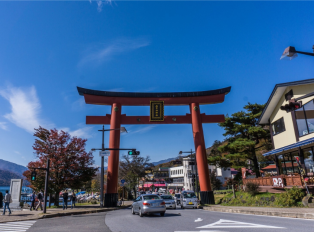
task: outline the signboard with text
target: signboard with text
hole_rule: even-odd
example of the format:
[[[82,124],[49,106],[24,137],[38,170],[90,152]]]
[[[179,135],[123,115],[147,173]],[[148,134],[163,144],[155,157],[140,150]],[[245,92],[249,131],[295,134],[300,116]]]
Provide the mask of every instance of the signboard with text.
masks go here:
[[[164,121],[164,101],[150,101],[150,121]]]

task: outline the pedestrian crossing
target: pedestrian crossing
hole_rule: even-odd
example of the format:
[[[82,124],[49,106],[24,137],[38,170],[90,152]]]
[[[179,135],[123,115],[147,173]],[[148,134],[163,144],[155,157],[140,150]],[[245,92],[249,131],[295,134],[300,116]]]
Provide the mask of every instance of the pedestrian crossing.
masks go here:
[[[29,221],[24,221],[12,222],[0,223],[0,232],[24,232],[28,230],[36,221],[35,220],[31,220]]]

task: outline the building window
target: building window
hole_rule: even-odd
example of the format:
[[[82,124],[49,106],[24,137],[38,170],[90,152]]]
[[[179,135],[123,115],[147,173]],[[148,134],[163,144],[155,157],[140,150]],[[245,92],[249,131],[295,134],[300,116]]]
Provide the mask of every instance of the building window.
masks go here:
[[[314,169],[313,152],[311,148],[307,149],[305,149],[303,150],[304,158],[305,170],[308,176],[313,176],[314,170]]]
[[[313,100],[312,100],[299,109],[295,110],[296,118],[297,125],[299,134],[300,137],[314,132],[314,104]]]
[[[285,131],[285,127],[283,118],[281,118],[279,119],[272,124],[272,127],[273,135],[275,135]]]

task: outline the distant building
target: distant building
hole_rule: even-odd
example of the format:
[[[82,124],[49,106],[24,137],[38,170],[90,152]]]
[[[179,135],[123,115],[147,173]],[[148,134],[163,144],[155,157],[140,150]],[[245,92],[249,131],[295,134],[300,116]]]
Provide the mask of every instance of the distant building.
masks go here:
[[[167,184],[168,189],[178,189],[191,190],[195,190],[195,186],[193,186],[192,175],[197,173],[196,170],[195,162],[194,158],[183,158],[183,165],[181,166],[169,168],[169,178],[173,179],[172,180],[172,183]],[[232,168],[217,168],[213,165],[208,165],[209,171],[210,173],[214,171],[215,169],[216,173],[216,177],[222,182],[222,185],[226,180],[228,178],[233,178],[237,171],[233,170],[230,169]]]

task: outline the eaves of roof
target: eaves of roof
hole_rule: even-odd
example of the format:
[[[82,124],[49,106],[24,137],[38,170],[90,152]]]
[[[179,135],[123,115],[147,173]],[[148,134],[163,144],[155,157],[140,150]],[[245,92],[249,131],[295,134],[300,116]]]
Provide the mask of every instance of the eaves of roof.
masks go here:
[[[258,124],[268,124],[268,119],[269,121],[270,116],[277,105],[282,95],[286,89],[287,87],[291,86],[304,85],[308,84],[312,84],[314,83],[314,79],[309,79],[305,80],[291,82],[288,82],[284,83],[276,84],[270,96],[262,113],[258,121]]]

